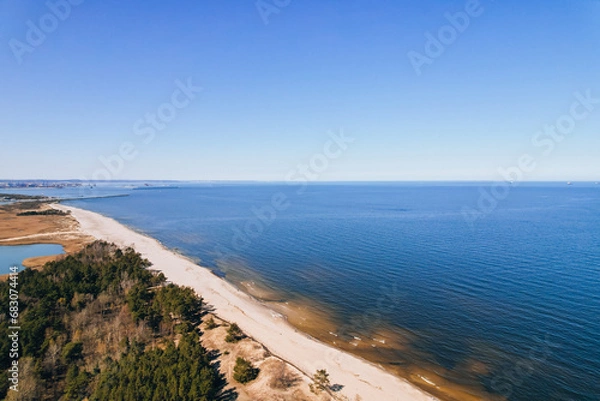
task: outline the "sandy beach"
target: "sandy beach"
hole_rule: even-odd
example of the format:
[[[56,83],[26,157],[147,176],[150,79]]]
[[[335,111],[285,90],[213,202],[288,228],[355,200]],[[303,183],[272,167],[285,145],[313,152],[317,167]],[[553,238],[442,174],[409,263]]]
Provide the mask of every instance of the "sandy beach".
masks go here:
[[[73,217],[79,222],[82,233],[125,247],[130,246],[152,262],[153,268],[162,271],[168,280],[176,284],[191,287],[199,293],[208,305],[214,308],[214,313],[224,320],[237,323],[245,333],[264,345],[270,352],[291,364],[307,375],[311,375],[318,369],[326,369],[330,374],[331,383],[344,386],[338,394],[346,396],[351,400],[358,395],[364,400],[391,401],[431,401],[437,399],[405,381],[386,372],[373,364],[320,342],[298,331],[288,323],[282,315],[277,313],[224,280],[217,277],[209,270],[199,266],[190,260],[166,248],[156,240],[136,232],[112,219],[90,211],[63,205],[52,205],[58,209],[71,212]]]

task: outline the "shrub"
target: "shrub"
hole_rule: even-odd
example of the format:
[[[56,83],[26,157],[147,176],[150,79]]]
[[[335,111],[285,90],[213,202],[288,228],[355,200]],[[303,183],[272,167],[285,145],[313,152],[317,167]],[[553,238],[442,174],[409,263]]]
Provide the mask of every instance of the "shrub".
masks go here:
[[[234,373],[233,378],[240,383],[244,384],[253,380],[256,379],[260,371],[259,369],[254,367],[249,361],[243,358],[239,357],[236,360],[236,364],[234,368]]]
[[[231,343],[235,343],[239,341],[245,337],[245,335],[244,334],[236,323],[232,323],[228,329],[227,331],[227,335],[225,339],[225,341]]]
[[[329,375],[325,369],[315,371],[317,372],[312,376],[313,383],[309,385],[310,391],[316,394],[318,394],[323,391],[328,389],[330,385]]]
[[[218,327],[218,324],[214,321],[213,317],[210,317],[206,322],[206,327],[205,325],[206,330],[210,330],[214,329]]]

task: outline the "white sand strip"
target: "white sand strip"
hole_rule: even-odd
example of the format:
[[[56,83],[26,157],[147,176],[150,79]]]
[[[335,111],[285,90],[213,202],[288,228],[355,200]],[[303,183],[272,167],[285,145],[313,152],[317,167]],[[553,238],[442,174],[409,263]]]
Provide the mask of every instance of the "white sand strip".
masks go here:
[[[311,375],[318,369],[326,369],[330,374],[331,383],[344,386],[340,393],[352,400],[357,394],[367,401],[405,401],[438,400],[406,381],[389,374],[373,364],[317,341],[298,331],[270,309],[224,280],[220,279],[205,268],[199,266],[190,260],[167,249],[154,239],[136,232],[112,219],[96,213],[64,205],[53,205],[58,209],[65,211],[69,210],[80,225],[83,232],[96,238],[117,244],[122,247],[131,246],[144,257],[151,261],[154,269],[162,271],[170,282],[181,285],[192,287],[203,297],[206,303],[214,307],[216,315],[230,322],[236,322],[244,332],[261,343],[274,354],[295,366],[307,375]]]

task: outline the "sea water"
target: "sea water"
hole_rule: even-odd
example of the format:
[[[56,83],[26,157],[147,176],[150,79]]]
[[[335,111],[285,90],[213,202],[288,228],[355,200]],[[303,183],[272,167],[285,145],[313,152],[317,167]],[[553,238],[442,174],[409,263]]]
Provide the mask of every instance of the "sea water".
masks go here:
[[[70,204],[102,213],[151,236],[229,277],[251,277],[278,291],[285,300],[309,300],[325,308],[339,327],[337,341],[366,341],[382,349],[376,357],[407,372],[434,372],[451,382],[515,400],[600,400],[600,187],[594,183],[522,184],[507,188],[501,194],[486,183],[428,183],[356,184],[321,184],[304,187],[281,184],[179,185],[175,188],[126,189],[130,197],[69,202]],[[388,349],[373,339],[381,330],[403,339],[402,347]]]

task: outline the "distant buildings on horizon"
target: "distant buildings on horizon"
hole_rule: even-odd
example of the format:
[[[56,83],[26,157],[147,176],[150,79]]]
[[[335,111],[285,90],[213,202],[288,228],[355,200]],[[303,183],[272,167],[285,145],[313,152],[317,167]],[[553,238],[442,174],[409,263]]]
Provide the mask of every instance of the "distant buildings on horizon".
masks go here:
[[[20,181],[0,181],[0,188],[8,189],[9,188],[56,188],[75,187],[79,187],[84,185],[80,182],[51,181],[44,180]]]

